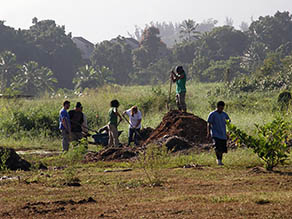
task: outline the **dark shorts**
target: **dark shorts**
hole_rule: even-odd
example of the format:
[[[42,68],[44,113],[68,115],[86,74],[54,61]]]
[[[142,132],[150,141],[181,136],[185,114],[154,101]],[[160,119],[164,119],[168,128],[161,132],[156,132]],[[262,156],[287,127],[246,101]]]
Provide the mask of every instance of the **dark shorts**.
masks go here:
[[[217,138],[213,138],[214,146],[216,152],[227,153],[227,140],[225,140]]]

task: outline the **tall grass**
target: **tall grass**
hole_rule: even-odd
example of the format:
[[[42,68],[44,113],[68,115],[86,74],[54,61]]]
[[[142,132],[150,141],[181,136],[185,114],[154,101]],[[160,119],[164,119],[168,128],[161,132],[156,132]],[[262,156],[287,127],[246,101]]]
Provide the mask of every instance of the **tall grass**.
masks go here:
[[[5,146],[14,146],[18,148],[26,147],[39,148],[37,147],[52,148],[57,148],[57,139],[59,138],[58,123],[58,114],[64,100],[70,99],[72,109],[78,100],[83,104],[85,113],[88,119],[89,127],[93,129],[97,129],[107,123],[108,116],[109,102],[113,99],[117,99],[121,102],[120,111],[126,110],[133,105],[137,105],[143,113],[143,127],[149,126],[154,128],[160,123],[163,116],[167,111],[166,106],[168,96],[169,84],[154,87],[150,86],[108,86],[95,90],[86,90],[81,95],[67,94],[60,93],[52,97],[46,94],[44,97],[35,99],[0,99],[0,136],[1,144]],[[214,110],[217,101],[222,100],[226,102],[226,111],[230,116],[234,124],[248,132],[253,132],[255,123],[262,124],[272,120],[279,112],[276,103],[278,92],[266,92],[229,94],[222,83],[204,83],[189,82],[187,85],[187,95],[186,100],[188,107],[188,111],[193,113],[206,120],[210,111]],[[124,131],[121,137],[121,141],[126,141],[127,135],[128,124],[124,122],[118,128]],[[175,91],[173,90],[171,101],[171,107],[175,109]],[[288,110],[286,117],[290,121],[291,110]]]

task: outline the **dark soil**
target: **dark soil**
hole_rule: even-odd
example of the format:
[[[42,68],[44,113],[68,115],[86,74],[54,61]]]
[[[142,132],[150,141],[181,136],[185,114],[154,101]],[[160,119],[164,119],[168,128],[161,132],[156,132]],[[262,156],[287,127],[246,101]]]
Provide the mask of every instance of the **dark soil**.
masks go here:
[[[44,215],[49,213],[53,213],[62,212],[66,210],[65,207],[69,205],[69,206],[85,204],[92,203],[96,203],[96,199],[95,201],[92,197],[87,198],[89,199],[83,199],[79,201],[70,200],[66,201],[61,201],[47,202],[43,202],[27,203],[23,208],[22,206],[22,210],[24,210],[31,214],[39,214]],[[72,209],[73,208],[69,209],[72,210]]]
[[[98,152],[90,152],[85,155],[84,163],[91,162],[104,161],[119,160],[123,160],[132,158],[138,155],[138,150],[134,148],[130,147],[121,147],[116,148],[106,148]]]
[[[8,148],[0,147],[0,164],[2,167],[3,163],[1,162],[5,162],[4,165],[7,169],[12,170],[22,170],[26,171],[30,170],[31,164],[19,156],[14,149],[10,148]]]
[[[140,135],[142,139],[142,141],[144,141],[148,139],[151,135],[153,133],[154,129],[150,127],[146,127],[148,128],[144,128],[140,130]]]
[[[146,145],[154,142],[165,136],[176,136],[185,138],[188,141],[193,144],[198,144],[209,143],[208,139],[206,138],[207,134],[207,122],[204,120],[190,113],[186,113],[176,110],[172,110],[165,115],[162,121],[159,126],[155,129],[151,135],[143,144]]]
[[[192,147],[189,143],[189,142],[185,140],[185,139],[181,137],[174,136],[169,138],[168,138],[165,143],[166,148],[167,146],[168,151],[175,152],[182,150],[186,150]]]
[[[177,110],[174,110],[167,113],[158,127],[154,130],[149,127],[141,130],[140,133],[142,140],[141,147],[139,148],[128,147],[116,148],[106,148],[98,152],[90,152],[85,156],[84,163],[90,162],[120,160],[130,159],[137,156],[139,153],[139,149],[145,149],[145,145],[146,146],[151,143],[159,145],[166,145],[168,151],[172,152],[187,151],[193,148],[200,148],[203,150],[207,149],[199,146],[200,145],[211,143],[206,137],[207,135],[207,122],[204,120],[190,113],[184,113]],[[211,147],[208,145],[208,149]]]

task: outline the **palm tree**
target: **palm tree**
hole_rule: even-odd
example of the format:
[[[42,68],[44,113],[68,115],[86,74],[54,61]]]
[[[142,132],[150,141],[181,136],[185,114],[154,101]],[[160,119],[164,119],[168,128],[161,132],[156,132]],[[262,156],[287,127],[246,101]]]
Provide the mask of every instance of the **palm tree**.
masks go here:
[[[16,55],[13,53],[9,51],[5,51],[0,54],[0,87],[1,91],[5,90],[5,89],[10,87],[10,85],[11,81],[18,71],[19,70],[16,61]]]
[[[186,20],[184,20],[180,26],[180,38],[184,38],[187,41],[191,41],[195,39],[200,39],[201,34],[197,29],[199,25],[194,20],[190,19]]]
[[[24,64],[21,69],[20,73],[14,78],[14,82],[12,83],[12,87],[17,90],[19,90],[26,94],[34,94],[34,95],[44,91],[53,91],[54,88],[57,82],[57,79],[53,77],[53,73],[49,68],[45,67],[39,67],[38,63],[33,61]]]
[[[92,88],[100,87],[104,85],[106,83],[112,82],[112,73],[109,68],[104,66],[96,70],[95,68],[91,66],[86,65],[82,67],[81,67],[77,73],[76,72],[76,76],[73,80],[74,85],[75,83],[75,89],[79,89]]]

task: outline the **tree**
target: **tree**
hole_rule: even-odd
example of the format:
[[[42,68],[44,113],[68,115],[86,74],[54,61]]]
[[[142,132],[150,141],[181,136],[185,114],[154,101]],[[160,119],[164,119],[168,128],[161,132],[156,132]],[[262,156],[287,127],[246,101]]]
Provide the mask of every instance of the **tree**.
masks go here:
[[[202,33],[209,32],[213,30],[218,22],[218,21],[211,18],[207,20],[205,20],[201,23],[199,25],[197,28],[197,32],[198,31]]]
[[[33,95],[46,91],[53,91],[57,83],[57,79],[53,77],[53,73],[49,68],[45,67],[39,67],[38,63],[31,61],[32,62],[25,63],[21,68],[19,74],[16,75],[11,85],[13,89],[18,90],[25,94],[33,94]]]
[[[7,88],[9,88],[13,78],[17,73],[19,71],[18,66],[16,62],[16,55],[13,53],[9,51],[5,51],[0,54],[0,72],[1,82],[0,87],[1,91],[3,91]]]
[[[177,43],[173,49],[172,49],[175,60],[179,62],[180,63],[185,63],[190,64],[192,63],[194,58],[195,58],[195,52],[198,46],[197,43],[197,41],[193,41],[187,42],[189,41],[185,41],[178,44]]]
[[[208,81],[215,82],[222,81],[229,82],[234,78],[247,73],[247,71],[241,67],[241,57],[231,57],[227,60],[213,61],[210,62],[209,67],[205,70],[203,72],[201,76],[201,80],[204,81]]]
[[[133,50],[132,55],[133,53],[133,62],[135,70],[139,70],[141,68],[147,68],[149,64],[157,62],[159,59],[170,55],[171,54],[169,50],[167,49],[166,44],[164,44],[159,36],[160,33],[158,28],[157,28],[153,26],[152,27],[146,28],[143,33],[141,42],[140,43],[140,47],[137,49]]]
[[[265,44],[270,50],[275,50],[280,46],[290,41],[292,41],[292,15],[290,15],[288,11],[284,12],[279,12],[279,11],[273,16],[269,16],[261,17],[256,21],[252,22],[250,26],[250,31],[251,37],[255,40]]]
[[[228,26],[233,27],[234,21],[232,18],[228,17],[226,17],[225,20],[225,25]]]
[[[263,43],[258,41],[252,41],[246,51],[244,55],[243,63],[242,63],[248,71],[252,72],[256,70],[263,62],[267,55],[270,51],[267,46]]]
[[[63,26],[56,25],[55,21],[51,20],[46,20],[38,21],[36,17],[33,20],[34,24],[27,30],[22,31],[21,33],[25,38],[27,43],[35,46],[35,49],[31,59],[39,63],[40,65],[45,66],[53,70],[55,76],[58,80],[58,87],[65,87],[69,88],[72,87],[72,80],[76,71],[82,62],[81,54],[78,48],[76,47],[71,38],[71,34],[65,34],[65,27]]]
[[[104,66],[97,70],[94,67],[86,65],[87,66],[80,67],[78,72],[76,74],[75,79],[74,77],[73,82],[75,85],[75,89],[82,89],[82,90],[86,88],[95,88],[100,87],[107,83],[112,82],[112,73],[109,68],[108,68]]]
[[[247,32],[249,29],[249,24],[248,23],[243,21],[243,23],[242,21],[240,25],[239,26],[240,30],[244,32]]]
[[[128,43],[127,43],[125,38],[121,37],[116,38],[109,41],[104,41],[96,45],[92,55],[91,62],[94,68],[98,69],[103,66],[108,67],[112,72],[112,76],[115,80],[116,83],[121,84],[125,84],[129,83],[129,74],[133,71],[132,60],[132,49]]]
[[[194,20],[188,19],[189,20],[184,20],[180,26],[180,32],[181,36],[180,37],[187,41],[190,41],[201,38],[200,37],[200,32],[198,31],[197,30],[199,26]]]
[[[196,51],[196,56],[203,56],[207,57],[211,60],[217,61],[218,60],[226,60],[230,58],[228,57],[235,56],[242,56],[247,48],[249,44],[249,40],[247,35],[240,31],[236,30],[232,27],[228,26],[219,27],[215,28],[210,32],[204,34],[198,43],[198,48]]]

